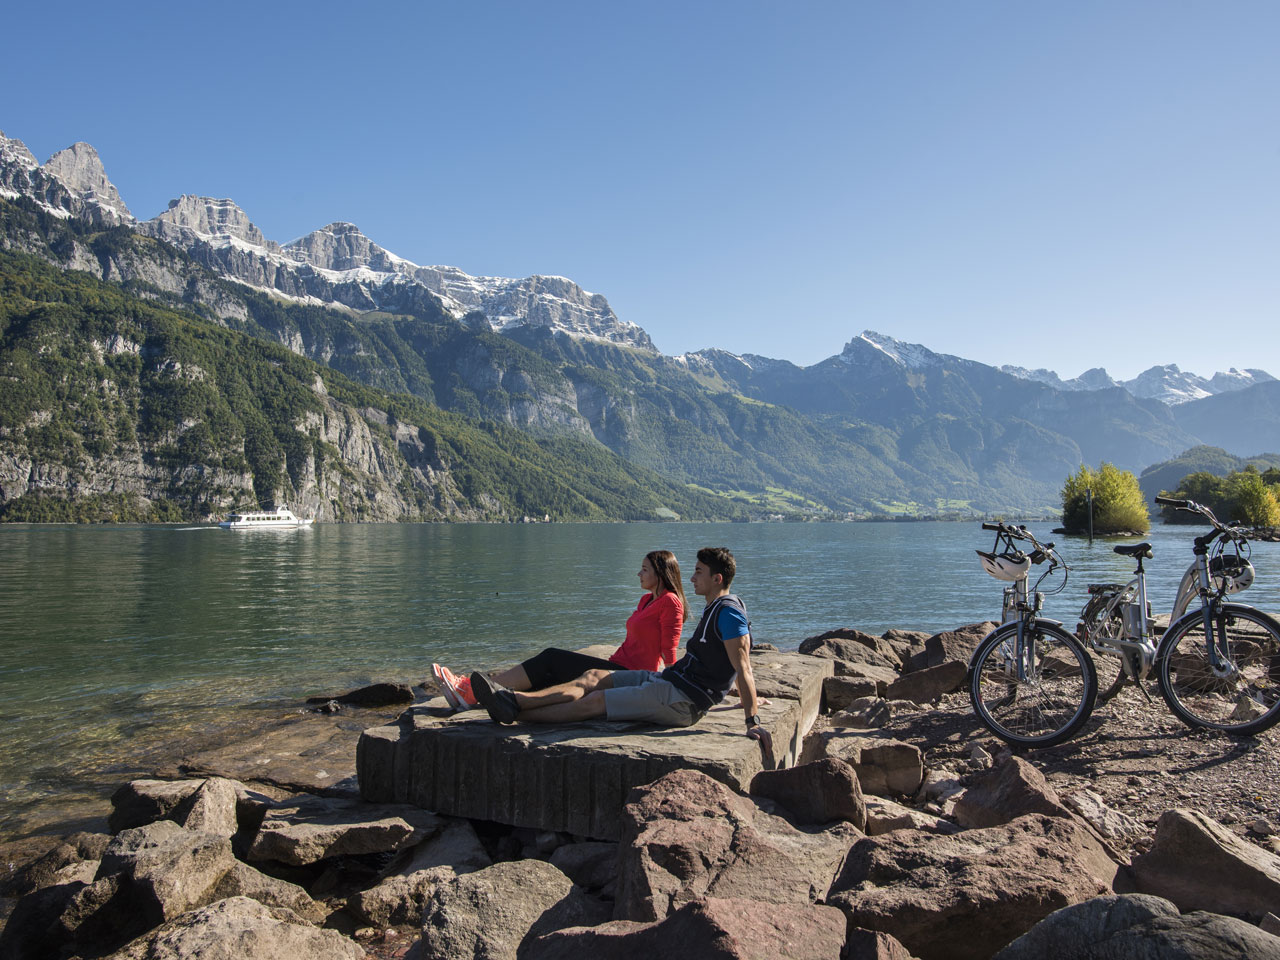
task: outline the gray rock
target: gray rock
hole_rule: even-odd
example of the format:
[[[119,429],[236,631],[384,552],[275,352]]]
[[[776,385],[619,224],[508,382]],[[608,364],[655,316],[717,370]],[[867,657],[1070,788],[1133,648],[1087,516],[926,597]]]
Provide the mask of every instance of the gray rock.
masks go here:
[[[806,904],[823,897],[850,846],[862,833],[850,825],[841,822],[825,830],[803,831],[759,809],[751,800],[733,793],[723,785],[696,771],[678,771],[634,792],[623,813],[615,920],[655,921],[685,903],[704,896],[761,900],[775,904]]]
[[[851,926],[890,933],[921,960],[985,960],[1059,907],[1111,892],[1118,868],[1092,834],[1075,820],[1029,815],[1002,826],[961,832],[950,836],[903,830],[862,840],[853,846],[825,902],[843,909]]]
[[[1089,789],[1080,789],[1062,798],[1063,803],[1086,822],[1105,839],[1112,840],[1138,836],[1146,832],[1146,827],[1140,822],[1127,815],[1108,806],[1100,795]]]
[[[296,866],[314,863],[330,857],[395,851],[417,844],[439,830],[442,824],[440,818],[426,811],[406,805],[379,805],[316,797],[305,796],[272,808],[265,818],[247,853],[250,860],[273,860]]]
[[[266,906],[246,897],[231,897],[176,917],[112,954],[106,960],[238,960],[356,960],[367,955],[360,947],[335,931],[317,929],[286,910]]]
[[[1203,912],[1181,915],[1172,903],[1157,897],[1141,895],[1103,896],[1058,910],[996,954],[993,960],[1039,960],[1046,957],[1067,960],[1280,960],[1280,939],[1240,920]]]
[[[1200,910],[1242,916],[1257,921],[1280,905],[1280,857],[1243,840],[1200,812],[1176,808],[1162,815],[1157,824],[1154,842],[1149,852],[1133,859],[1133,871],[1138,891],[1169,899],[1183,911]]]
[[[843,820],[861,831],[865,826],[866,809],[857,774],[847,762],[834,758],[826,758],[798,766],[774,771],[763,771],[753,778],[749,791],[751,795],[770,798],[784,807],[793,823],[817,825]]]
[[[108,819],[108,826],[112,833],[118,833],[124,830],[145,825],[163,819],[171,819],[176,811],[190,800],[203,784],[202,779],[166,780],[140,779],[125,783],[111,796],[112,812]]]
[[[97,206],[107,215],[108,223],[131,223],[134,219],[114,185],[108,179],[104,167],[96,150],[89,143],[79,142],[54,154],[43,166],[43,171],[56,177],[80,198]]]
[[[521,960],[560,960],[567,957],[606,957],[610,960],[652,960],[656,957],[695,957],[701,960],[841,960],[846,922],[838,910],[814,904],[793,904],[782,910],[763,908],[757,900],[706,898],[691,901],[656,922],[615,921],[594,927],[576,927],[550,933],[533,940],[521,954]]]
[[[1019,757],[1006,753],[999,756],[991,769],[973,777],[965,793],[955,804],[954,813],[956,820],[965,828],[997,826],[1031,813],[1070,818],[1072,814],[1036,767]]]
[[[180,825],[190,830],[215,834],[220,836],[231,837],[238,832],[237,805],[242,785],[224,778],[213,777],[204,781],[187,802],[177,809],[175,818]]]
[[[303,919],[316,924],[322,923],[329,912],[322,904],[312,899],[301,886],[264,874],[245,863],[237,861],[219,882],[214,892],[214,899],[219,900],[239,896],[247,897],[269,907],[281,907],[290,910]]]
[[[127,887],[135,911],[157,924],[215,900],[217,886],[223,877],[235,864],[229,838],[189,831],[170,821],[162,820],[148,825],[123,831],[114,838],[103,853],[98,880],[120,873],[128,880]]]
[[[400,855],[381,875],[377,884],[348,898],[348,909],[359,918],[374,926],[419,923],[428,900],[435,887],[458,876],[491,866],[491,860],[469,822],[462,820],[447,820],[438,834]]]
[[[850,703],[844,711],[832,715],[830,721],[833,726],[845,726],[866,729],[875,729],[885,726],[898,716],[920,712],[920,706],[913,701],[876,698],[861,698]]]
[[[434,888],[423,916],[420,955],[435,960],[458,960],[474,958],[489,960],[514,960],[521,945],[551,931],[579,925],[593,925],[607,919],[607,910],[575,888],[570,880],[550,864],[534,859],[499,864],[455,878]]]
[[[45,887],[70,882],[72,878],[64,871],[71,870],[82,870],[85,863],[96,866],[111,838],[105,834],[87,833],[77,833],[69,836],[38,858],[15,870],[7,887],[8,891],[20,896]],[[91,875],[85,882],[93,880]]]
[[[552,854],[549,862],[563,872],[577,885],[587,891],[598,891],[616,882],[619,844],[614,842],[589,841],[562,845]]]

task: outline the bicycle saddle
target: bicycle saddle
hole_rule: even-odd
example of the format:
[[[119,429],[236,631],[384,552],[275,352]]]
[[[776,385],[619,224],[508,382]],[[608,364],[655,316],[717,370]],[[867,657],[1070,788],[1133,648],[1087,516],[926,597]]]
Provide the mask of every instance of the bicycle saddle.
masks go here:
[[[1148,541],[1133,545],[1122,545],[1113,547],[1113,551],[1120,555],[1135,557],[1140,557],[1148,559],[1153,558],[1152,546]]]

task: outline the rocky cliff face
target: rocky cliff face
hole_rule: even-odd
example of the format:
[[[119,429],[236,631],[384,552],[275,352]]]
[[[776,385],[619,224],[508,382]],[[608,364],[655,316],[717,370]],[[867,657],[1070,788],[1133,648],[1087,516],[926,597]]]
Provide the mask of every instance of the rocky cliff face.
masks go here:
[[[44,166],[45,172],[61,181],[69,190],[87,203],[99,207],[105,222],[132,223],[135,219],[126,206],[117,189],[110,181],[97,151],[88,143],[79,142],[53,155]]]

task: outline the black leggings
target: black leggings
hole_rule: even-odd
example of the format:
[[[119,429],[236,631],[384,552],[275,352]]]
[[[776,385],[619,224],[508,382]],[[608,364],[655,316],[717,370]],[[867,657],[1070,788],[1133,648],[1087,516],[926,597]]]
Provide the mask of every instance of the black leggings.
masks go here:
[[[623,669],[620,665],[607,660],[567,650],[555,648],[548,648],[521,664],[530,681],[532,690],[539,690],[574,680],[589,670],[602,669],[612,671]]]

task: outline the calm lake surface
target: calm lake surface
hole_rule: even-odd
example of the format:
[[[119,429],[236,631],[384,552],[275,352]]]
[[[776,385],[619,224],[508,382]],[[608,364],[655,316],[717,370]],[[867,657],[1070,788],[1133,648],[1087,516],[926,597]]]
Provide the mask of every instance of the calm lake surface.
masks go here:
[[[548,647],[621,642],[624,622],[640,595],[636,574],[643,554],[658,547],[674,550],[687,578],[699,545],[726,545],[741,565],[734,588],[748,604],[755,638],[788,650],[815,633],[845,625],[876,633],[895,627],[935,631],[999,616],[1000,584],[981,573],[973,551],[993,543],[977,522],[825,524],[325,525],[298,531],[226,531],[215,528],[146,526],[0,526],[0,790],[0,837],[29,831],[68,797],[99,797],[138,772],[141,759],[175,738],[246,716],[285,714],[307,696],[336,693],[374,680],[422,681],[436,659],[458,670],[505,665]],[[1127,579],[1133,564],[1110,551],[1115,541],[1054,537],[1073,569],[1066,591],[1048,599],[1045,613],[1074,627],[1088,581]],[[1157,555],[1147,568],[1155,611],[1167,613],[1199,528],[1155,526],[1150,537]],[[1280,613],[1280,544],[1252,544],[1258,584],[1240,599]],[[1030,525],[1044,539],[1053,524]]]

